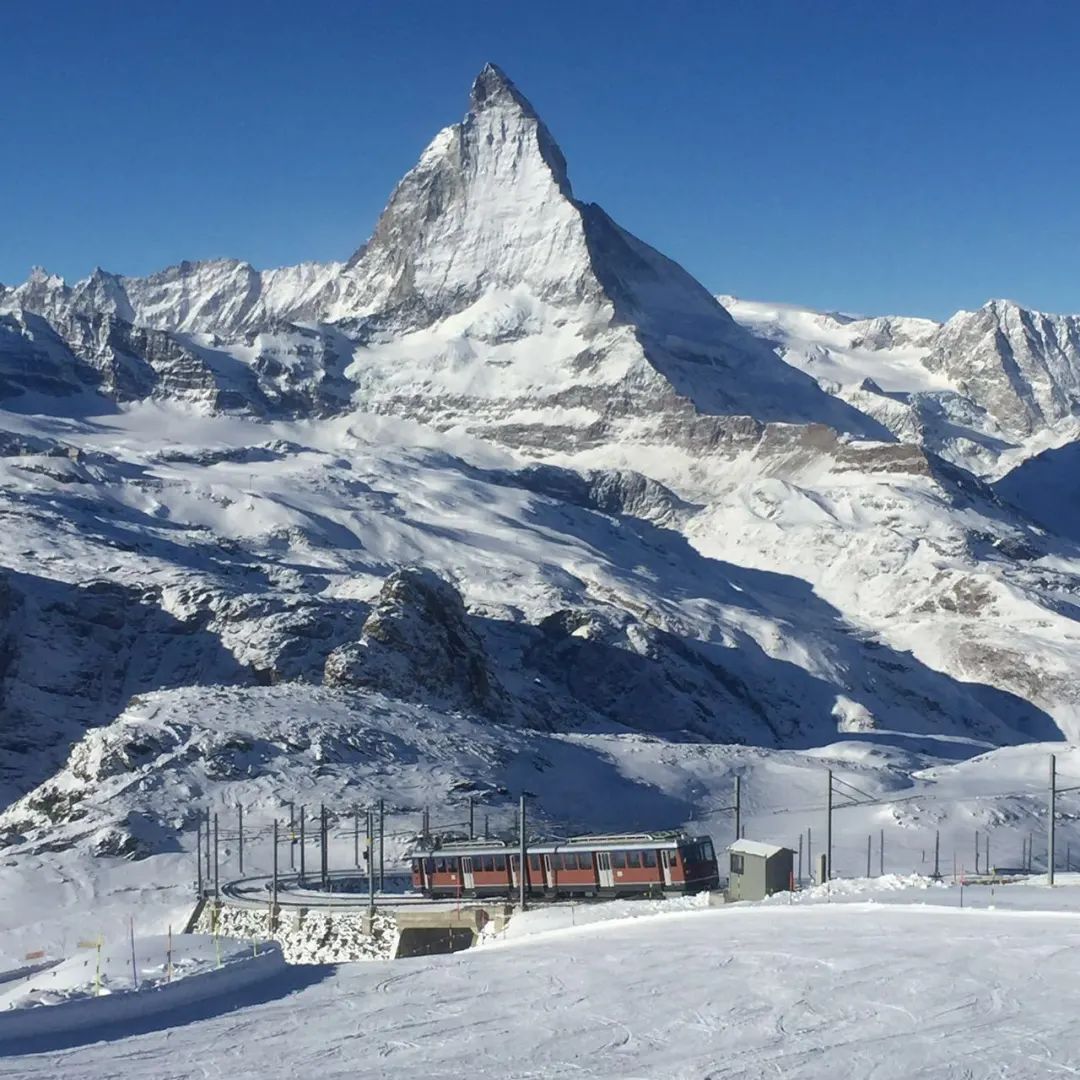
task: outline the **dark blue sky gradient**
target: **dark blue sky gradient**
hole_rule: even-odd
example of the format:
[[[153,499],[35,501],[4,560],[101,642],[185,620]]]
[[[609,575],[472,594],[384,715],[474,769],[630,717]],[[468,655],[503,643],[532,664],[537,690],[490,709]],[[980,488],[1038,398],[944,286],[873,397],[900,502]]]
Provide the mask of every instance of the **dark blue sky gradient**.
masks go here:
[[[461,117],[472,77],[489,58],[502,66],[533,102],[564,149],[577,196],[601,203],[617,221],[683,264],[713,290],[851,311],[943,315],[1000,295],[1050,311],[1080,311],[1077,253],[1080,243],[1080,4],[975,2],[602,2],[434,3],[139,2],[62,0],[47,5],[11,2],[0,16],[0,282],[18,282],[35,262],[74,280],[98,265],[127,274],[145,273],[183,259],[233,255],[263,266],[347,256],[366,238],[393,185],[439,128]]]

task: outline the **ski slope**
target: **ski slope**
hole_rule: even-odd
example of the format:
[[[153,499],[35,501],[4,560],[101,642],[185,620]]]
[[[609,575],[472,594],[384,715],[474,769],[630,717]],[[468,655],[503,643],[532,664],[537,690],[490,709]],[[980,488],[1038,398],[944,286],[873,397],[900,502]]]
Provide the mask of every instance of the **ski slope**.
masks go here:
[[[453,956],[311,969],[313,981],[275,1000],[264,1000],[178,1027],[128,1036],[119,1030],[98,1042],[0,1060],[0,1076],[89,1078],[190,1077],[460,1077],[703,1078],[776,1076],[907,1080],[911,1077],[1038,1077],[1073,1074],[1080,1065],[1080,1052],[1070,1032],[1080,995],[1074,986],[1080,923],[1075,909],[1064,913],[868,903],[736,906],[725,909],[686,910],[543,932]]]

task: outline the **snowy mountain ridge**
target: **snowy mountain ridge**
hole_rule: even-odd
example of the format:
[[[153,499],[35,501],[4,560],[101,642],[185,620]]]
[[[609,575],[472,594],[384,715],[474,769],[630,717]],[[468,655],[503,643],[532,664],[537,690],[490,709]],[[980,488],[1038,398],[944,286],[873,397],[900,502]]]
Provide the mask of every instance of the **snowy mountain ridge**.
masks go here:
[[[976,311],[959,311],[942,325],[931,320],[894,316],[864,318],[722,296],[718,299],[747,330],[772,343],[782,359],[817,379],[819,385],[875,419],[903,441],[918,444],[984,477],[999,478],[1030,456],[1080,438],[1080,316],[1049,315],[1024,308],[1009,300],[991,300]]]

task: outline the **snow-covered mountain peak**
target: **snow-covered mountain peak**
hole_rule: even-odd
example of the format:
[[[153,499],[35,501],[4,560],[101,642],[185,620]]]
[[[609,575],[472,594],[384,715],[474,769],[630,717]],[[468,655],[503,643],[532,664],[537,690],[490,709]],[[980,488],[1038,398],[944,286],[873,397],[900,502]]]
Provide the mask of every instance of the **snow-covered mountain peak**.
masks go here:
[[[488,62],[474,80],[470,94],[470,111],[474,113],[484,108],[506,103],[510,103],[535,117],[535,111],[510,78],[494,63]]]
[[[488,63],[474,81],[470,94],[469,115],[464,123],[474,122],[485,112],[496,112],[501,114],[500,121],[505,122],[508,117],[535,123],[538,146],[565,195],[571,195],[565,158],[554,139],[532,105],[503,71],[492,63]]]
[[[990,300],[975,312],[959,311],[944,324],[925,360],[927,368],[946,375],[993,418],[1010,439],[1026,439],[1039,432],[1051,429],[1080,415],[1080,316],[1050,315],[1027,309],[1008,299]]]
[[[523,290],[536,299],[572,298],[581,293],[589,262],[580,215],[573,204],[563,155],[529,103],[500,70],[489,64],[473,84],[469,110],[463,121],[439,132],[394,191],[369,241],[348,261],[347,279],[329,295],[325,317],[332,321],[369,318],[396,329],[423,327],[469,307],[483,293],[494,289]]]

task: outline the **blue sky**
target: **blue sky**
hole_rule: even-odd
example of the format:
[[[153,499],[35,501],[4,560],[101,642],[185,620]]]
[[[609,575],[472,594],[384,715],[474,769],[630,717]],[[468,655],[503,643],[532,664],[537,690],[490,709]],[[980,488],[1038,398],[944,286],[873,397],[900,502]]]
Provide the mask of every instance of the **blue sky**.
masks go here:
[[[126,274],[146,273],[182,259],[232,255],[262,266],[347,256],[367,237],[393,185],[439,128],[461,117],[472,77],[489,58],[504,68],[539,110],[565,151],[575,192],[687,267],[712,290],[854,311],[945,315],[1001,295],[1049,311],[1080,311],[1077,253],[1080,248],[1080,3],[779,2],[710,3],[579,0],[526,3],[421,2],[293,3],[188,0],[183,4],[59,0],[4,5],[0,48],[0,282],[17,282],[37,263],[74,280],[97,265]]]

